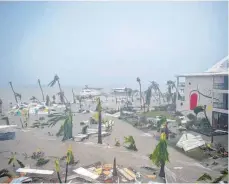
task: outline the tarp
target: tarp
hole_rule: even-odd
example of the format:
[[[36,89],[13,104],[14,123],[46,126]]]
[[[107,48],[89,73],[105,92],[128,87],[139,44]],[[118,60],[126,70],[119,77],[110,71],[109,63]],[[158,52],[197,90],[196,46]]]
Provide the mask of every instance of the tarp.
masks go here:
[[[188,133],[184,133],[181,137],[179,141],[177,142],[176,146],[180,148],[184,149],[184,151],[188,151],[199,147],[206,144],[205,143],[205,142],[200,135],[196,136],[195,136],[192,134]]]

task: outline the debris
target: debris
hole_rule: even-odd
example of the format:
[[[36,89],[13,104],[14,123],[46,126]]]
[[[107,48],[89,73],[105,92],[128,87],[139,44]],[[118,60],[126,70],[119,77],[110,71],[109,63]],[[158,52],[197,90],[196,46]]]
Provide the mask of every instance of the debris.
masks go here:
[[[39,174],[43,174],[50,175],[54,173],[54,171],[50,170],[42,170],[34,169],[24,168],[20,168],[16,170],[16,172],[23,173],[30,173]]]
[[[15,178],[10,182],[11,184],[20,183],[28,183],[32,182],[32,178],[28,177],[18,177],[20,178]]]
[[[136,178],[131,177],[129,174],[128,174],[122,169],[118,169],[118,170],[127,180],[132,181]]]
[[[126,168],[122,169],[133,178],[136,178],[136,175],[130,170]]]
[[[154,180],[155,178],[156,180],[156,175],[146,175],[147,177]]]
[[[100,176],[91,172],[86,169],[85,169],[82,167],[81,167],[75,170],[73,170],[74,172],[80,175],[88,177],[95,180]]]
[[[203,140],[201,136],[195,136],[189,133],[184,133],[181,137],[179,141],[177,142],[176,146],[180,148],[183,148],[186,153],[188,151],[199,147],[205,145],[205,141]]]

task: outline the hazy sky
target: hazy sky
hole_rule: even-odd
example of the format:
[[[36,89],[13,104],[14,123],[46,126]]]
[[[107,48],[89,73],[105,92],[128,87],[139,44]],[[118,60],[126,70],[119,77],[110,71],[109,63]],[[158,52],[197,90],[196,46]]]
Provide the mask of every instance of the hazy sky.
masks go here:
[[[132,87],[137,87],[136,77],[140,77],[144,86],[148,85],[149,80],[156,80],[161,86],[165,86],[166,80],[173,79],[175,74],[204,71],[228,54],[228,2],[223,2],[0,2],[0,85],[6,85],[10,80],[16,85],[36,84],[38,77],[45,85],[53,78],[54,74],[58,74],[63,85],[70,85],[79,86],[87,84],[93,86],[111,86],[121,87],[125,85]]]

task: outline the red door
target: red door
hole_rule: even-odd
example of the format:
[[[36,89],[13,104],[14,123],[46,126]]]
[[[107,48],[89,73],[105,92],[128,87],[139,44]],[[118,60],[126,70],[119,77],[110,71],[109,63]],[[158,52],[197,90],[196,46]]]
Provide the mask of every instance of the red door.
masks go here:
[[[190,110],[194,110],[197,105],[198,101],[198,94],[196,93],[192,93],[190,96]]]

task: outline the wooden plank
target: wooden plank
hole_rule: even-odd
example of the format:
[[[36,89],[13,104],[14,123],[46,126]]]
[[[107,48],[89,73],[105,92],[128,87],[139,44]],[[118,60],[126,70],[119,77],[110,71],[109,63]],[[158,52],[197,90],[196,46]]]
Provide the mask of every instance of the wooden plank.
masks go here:
[[[88,177],[94,180],[95,180],[100,176],[91,172],[86,169],[85,169],[82,167],[79,168],[72,171],[74,171],[74,172],[80,175]]]
[[[130,170],[126,168],[122,169],[133,178],[136,178],[136,175]]]
[[[133,178],[122,169],[118,169],[118,170],[124,177],[130,181],[134,180],[134,178]]]
[[[35,169],[23,168],[19,168],[19,170],[18,168],[16,172],[24,173],[28,173],[41,174],[45,174],[50,175],[54,173],[54,171],[50,170],[41,170]]]

